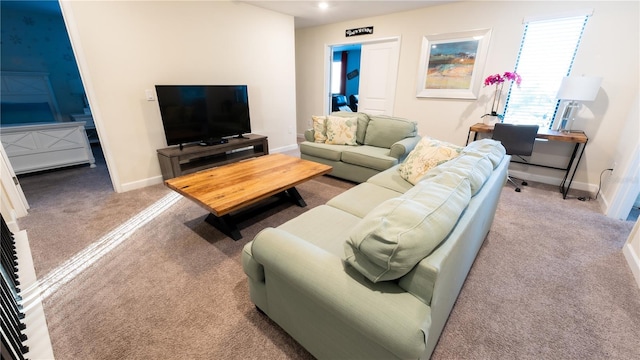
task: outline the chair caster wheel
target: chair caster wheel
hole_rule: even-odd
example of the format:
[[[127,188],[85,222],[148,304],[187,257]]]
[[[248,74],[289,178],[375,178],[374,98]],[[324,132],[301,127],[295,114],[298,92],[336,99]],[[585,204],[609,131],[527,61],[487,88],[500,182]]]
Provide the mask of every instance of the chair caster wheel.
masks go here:
[[[516,192],[521,192],[521,189],[520,188],[516,188],[515,191]]]
[[[526,181],[522,181],[522,185],[525,186],[529,185],[528,184]]]

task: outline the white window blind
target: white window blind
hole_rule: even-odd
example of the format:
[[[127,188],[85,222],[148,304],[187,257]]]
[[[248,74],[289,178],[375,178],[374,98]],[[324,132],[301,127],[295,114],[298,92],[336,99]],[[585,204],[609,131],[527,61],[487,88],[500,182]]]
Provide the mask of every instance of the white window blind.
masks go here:
[[[522,76],[522,85],[518,88],[512,83],[506,99],[504,122],[518,124],[537,124],[542,128],[550,128],[558,110],[559,100],[555,98],[563,77],[570,74],[572,66],[589,14],[551,19],[546,19],[526,22],[519,54],[516,63],[515,71]]]

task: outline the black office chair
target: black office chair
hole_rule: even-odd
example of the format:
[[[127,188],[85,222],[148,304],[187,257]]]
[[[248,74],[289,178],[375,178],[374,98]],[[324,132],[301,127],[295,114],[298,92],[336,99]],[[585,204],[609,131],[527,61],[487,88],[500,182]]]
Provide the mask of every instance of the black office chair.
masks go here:
[[[525,162],[527,161],[521,157],[524,156],[530,156],[532,153],[536,137],[539,129],[539,125],[519,125],[513,124],[497,123],[494,127],[492,138],[501,142],[505,148],[508,155],[514,155],[519,157]],[[520,192],[521,190],[515,181],[508,175],[507,180],[515,186],[515,191]],[[522,186],[526,186],[527,182],[522,180]]]

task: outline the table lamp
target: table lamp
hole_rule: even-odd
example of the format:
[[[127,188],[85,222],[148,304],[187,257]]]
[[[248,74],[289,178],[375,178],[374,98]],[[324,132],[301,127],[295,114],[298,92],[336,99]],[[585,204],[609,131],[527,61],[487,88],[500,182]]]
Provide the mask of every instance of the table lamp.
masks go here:
[[[570,132],[572,124],[574,120],[574,112],[580,105],[579,101],[594,101],[599,90],[602,79],[601,77],[571,76],[569,77],[564,77],[561,84],[556,97],[560,100],[567,100],[569,101],[563,112],[559,128],[558,130],[565,132]]]

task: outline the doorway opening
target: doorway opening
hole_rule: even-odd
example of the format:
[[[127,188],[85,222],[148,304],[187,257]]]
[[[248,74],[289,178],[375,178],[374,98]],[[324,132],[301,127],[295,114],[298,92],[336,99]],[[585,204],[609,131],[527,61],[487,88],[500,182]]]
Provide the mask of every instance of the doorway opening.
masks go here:
[[[349,44],[347,45],[340,45],[331,47],[331,73],[330,77],[331,99],[331,111],[350,111],[357,112],[358,107],[360,63],[361,53],[361,44]]]
[[[368,40],[357,43],[347,43],[327,45],[325,53],[327,61],[325,67],[325,107],[327,114],[336,111],[355,111],[381,115],[393,115],[399,58],[400,37],[394,37]]]
[[[106,166],[103,150],[93,118],[83,83],[64,20],[60,3],[56,1],[1,1],[2,24],[2,71],[27,74],[38,73],[46,74],[49,82],[48,86],[55,109],[55,120],[48,120],[37,107],[29,107],[21,113],[17,124],[36,122],[46,124],[47,121],[62,122],[83,122],[89,144],[97,164]],[[35,177],[41,172],[32,172],[18,176],[18,178]],[[47,172],[55,171],[60,168],[53,168]],[[110,180],[108,169],[105,173]]]

